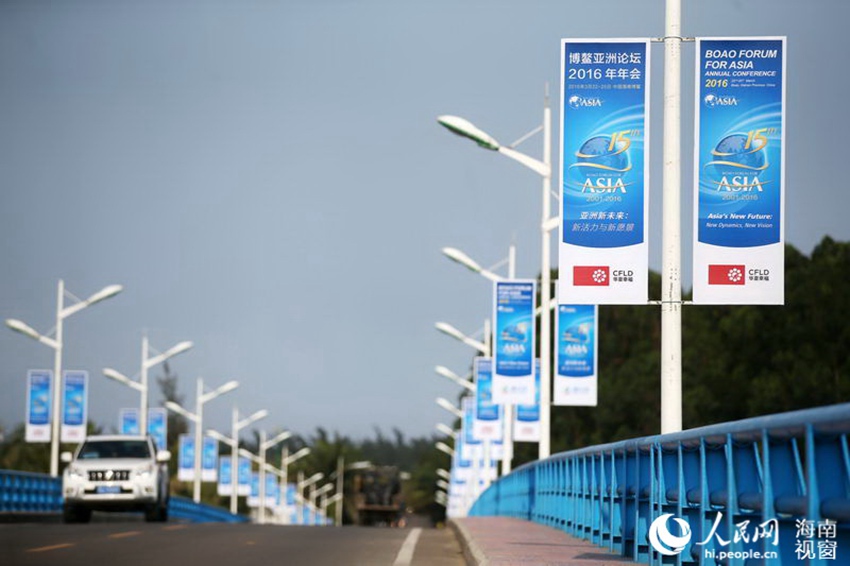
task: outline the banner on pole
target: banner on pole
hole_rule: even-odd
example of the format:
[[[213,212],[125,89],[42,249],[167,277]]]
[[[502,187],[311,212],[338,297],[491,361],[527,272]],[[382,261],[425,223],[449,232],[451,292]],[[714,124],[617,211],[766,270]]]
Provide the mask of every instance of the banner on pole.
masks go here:
[[[139,409],[135,408],[121,408],[119,411],[119,434],[126,435],[141,435]]]
[[[252,469],[251,461],[247,458],[239,456],[237,468],[237,495],[242,496],[246,496],[250,494],[251,484],[250,486]]]
[[[481,440],[475,437],[474,432],[475,408],[475,399],[470,396],[466,396],[461,401],[461,409],[463,416],[461,423],[461,429],[460,436],[464,442],[460,442],[461,452],[460,457],[465,460],[475,460],[481,457],[483,450],[483,445]],[[457,445],[454,449],[458,450]]]
[[[87,392],[88,376],[87,371],[71,370],[63,371],[62,390],[62,416],[60,432],[60,442],[75,443],[82,442],[86,437],[87,404],[88,390]]]
[[[474,361],[475,401],[474,405],[473,434],[474,438],[481,441],[495,441],[502,437],[503,422],[502,410],[501,406],[494,403],[492,389],[493,382],[492,367],[492,358],[476,357]]]
[[[148,419],[147,424],[148,428],[148,432],[154,440],[157,450],[167,450],[167,412],[165,408],[148,408]]]
[[[694,204],[693,301],[700,304],[784,304],[784,250],[786,37],[761,38],[697,38]]]
[[[213,482],[217,481],[218,446],[218,441],[210,437],[204,436],[202,441],[201,476],[201,481],[206,482]]]
[[[492,386],[493,402],[500,404],[525,404],[534,402],[534,368],[533,363],[535,352],[535,324],[536,282],[531,280],[494,281],[493,308],[494,333],[493,340],[493,382]]]
[[[53,373],[49,370],[29,370],[27,376],[26,424],[25,429],[25,441],[35,443],[51,442],[51,435],[52,389]]]
[[[233,491],[231,470],[232,466],[231,455],[219,457],[218,477],[217,490],[217,494],[221,496],[230,496]]]
[[[539,442],[541,434],[540,419],[540,359],[535,359],[535,403],[526,405],[517,405],[514,418],[513,440],[516,442]]]
[[[572,406],[597,406],[597,360],[598,350],[597,329],[598,307],[594,305],[574,305],[558,304],[556,320],[556,370],[553,383],[553,404]]]
[[[187,434],[180,434],[179,439],[178,472],[178,481],[193,481],[195,478],[194,468],[195,450],[195,444],[193,435]]]
[[[648,151],[650,43],[648,39],[564,39],[561,45],[561,222],[561,236],[559,246],[559,295],[565,303],[590,304],[646,304],[648,297]]]

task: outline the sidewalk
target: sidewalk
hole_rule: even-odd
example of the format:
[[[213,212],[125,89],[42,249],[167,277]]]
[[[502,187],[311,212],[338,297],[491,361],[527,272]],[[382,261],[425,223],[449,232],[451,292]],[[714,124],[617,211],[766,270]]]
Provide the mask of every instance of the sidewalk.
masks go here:
[[[454,529],[468,564],[482,566],[560,566],[564,565],[585,566],[622,566],[634,562],[588,542],[574,537],[557,529],[522,520],[503,517],[467,517],[450,520],[449,525]]]

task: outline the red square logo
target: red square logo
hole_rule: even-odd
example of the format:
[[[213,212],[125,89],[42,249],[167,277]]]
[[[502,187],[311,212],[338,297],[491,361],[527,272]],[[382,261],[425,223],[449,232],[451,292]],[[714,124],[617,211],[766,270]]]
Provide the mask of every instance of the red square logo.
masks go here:
[[[609,286],[610,282],[609,266],[574,266],[573,271],[573,282],[574,286]]]
[[[710,265],[708,273],[708,285],[745,285],[745,265]]]

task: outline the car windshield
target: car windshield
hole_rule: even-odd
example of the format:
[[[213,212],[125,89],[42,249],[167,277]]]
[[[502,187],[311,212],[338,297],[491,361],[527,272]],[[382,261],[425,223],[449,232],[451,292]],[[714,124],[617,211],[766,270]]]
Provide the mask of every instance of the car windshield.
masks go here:
[[[78,454],[78,459],[126,458],[148,458],[151,456],[148,444],[145,440],[104,440],[102,441],[90,441],[85,443]]]

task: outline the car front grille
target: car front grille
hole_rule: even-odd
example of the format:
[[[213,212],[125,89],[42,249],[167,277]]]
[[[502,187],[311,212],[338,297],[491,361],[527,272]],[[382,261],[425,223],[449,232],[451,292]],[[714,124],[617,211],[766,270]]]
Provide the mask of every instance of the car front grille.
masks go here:
[[[127,481],[130,476],[130,470],[93,470],[88,472],[88,477],[89,481],[97,482],[110,481]]]

